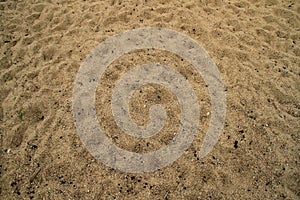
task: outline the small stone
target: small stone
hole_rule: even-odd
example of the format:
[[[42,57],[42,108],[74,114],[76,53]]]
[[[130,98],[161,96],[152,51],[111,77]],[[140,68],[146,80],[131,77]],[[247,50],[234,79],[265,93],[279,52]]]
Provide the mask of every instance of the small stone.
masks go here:
[[[238,141],[235,141],[234,144],[234,148],[238,148]]]

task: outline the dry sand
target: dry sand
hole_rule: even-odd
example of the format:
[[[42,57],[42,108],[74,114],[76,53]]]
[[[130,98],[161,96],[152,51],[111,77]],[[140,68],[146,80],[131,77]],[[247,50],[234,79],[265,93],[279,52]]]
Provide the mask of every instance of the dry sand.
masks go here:
[[[0,1],[1,52],[0,61],[0,128],[1,146],[0,163],[1,177],[0,199],[222,199],[300,199],[299,158],[300,104],[300,3],[296,0],[281,1],[277,0],[233,0],[229,1],[215,0],[187,0],[177,1],[169,0],[159,1],[155,0],[65,1]],[[146,123],[148,119],[147,110],[152,103],[160,102],[170,109],[168,122],[162,132],[147,141],[133,139],[120,131],[113,120],[109,106],[111,88],[116,80],[127,70],[146,61],[160,62],[178,69],[190,81],[197,93],[201,110],[201,127],[198,135],[193,144],[183,156],[171,165],[153,173],[137,174],[130,174],[111,169],[95,159],[82,144],[75,128],[71,111],[73,85],[77,71],[85,58],[98,44],[108,37],[126,30],[149,26],[158,26],[172,29],[190,36],[206,49],[218,67],[227,89],[227,116],[223,133],[213,151],[203,159],[199,159],[195,153],[199,149],[208,124],[210,107],[210,100],[202,78],[193,73],[193,67],[183,60],[169,53],[155,50],[145,50],[133,52],[118,59],[112,64],[99,84],[97,95],[97,111],[99,122],[104,126],[107,133],[117,145],[130,151],[141,152],[157,149],[166,144],[172,137],[171,133],[178,129],[178,106],[172,94],[156,85],[145,86],[144,93],[135,93],[132,98],[131,108],[133,119],[140,124]],[[145,108],[139,106],[149,98]],[[159,94],[161,99],[154,98]],[[120,70],[119,66],[127,66]]]

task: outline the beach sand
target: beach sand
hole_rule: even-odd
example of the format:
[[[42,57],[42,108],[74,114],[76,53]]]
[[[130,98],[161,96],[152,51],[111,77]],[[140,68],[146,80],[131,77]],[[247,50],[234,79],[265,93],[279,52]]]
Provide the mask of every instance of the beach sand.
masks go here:
[[[300,2],[295,0],[284,1],[274,0],[233,0],[229,1],[215,0],[173,0],[139,0],[75,1],[34,0],[30,1],[0,1],[0,8],[0,134],[1,140],[0,167],[1,175],[0,199],[300,199],[300,176],[299,161],[300,107]],[[133,139],[120,131],[112,117],[109,101],[111,97],[111,89],[116,81],[129,69],[146,61],[159,62],[177,69],[182,73],[195,89],[201,111],[199,132],[190,148],[173,164],[152,173],[133,174],[121,172],[106,166],[92,156],[84,146],[77,133],[72,112],[72,93],[77,71],[89,53],[104,40],[118,33],[141,27],[162,27],[171,29],[187,35],[204,47],[219,69],[226,88],[227,114],[224,129],[214,149],[204,159],[199,159],[196,153],[199,149],[207,130],[210,117],[210,99],[202,77],[193,73],[194,68],[186,61],[168,52],[149,49],[131,52],[115,60],[109,67],[98,85],[96,103],[98,120],[112,141],[120,147],[137,153],[151,151],[168,144],[179,125],[180,111],[175,97],[168,91],[157,85],[149,85],[142,89],[144,93],[134,92],[130,106],[133,120],[140,124],[148,123],[148,108],[154,103],[161,103],[170,109],[167,122],[163,130],[155,137],[145,140]],[[144,108],[140,106],[148,99]],[[120,70],[118,66],[126,66]],[[159,93],[160,99],[155,98]]]

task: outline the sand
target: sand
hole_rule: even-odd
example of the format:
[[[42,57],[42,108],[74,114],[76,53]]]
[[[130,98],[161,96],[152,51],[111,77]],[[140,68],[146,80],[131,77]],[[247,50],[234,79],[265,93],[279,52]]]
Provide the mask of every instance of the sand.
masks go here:
[[[0,1],[0,104],[0,126],[1,148],[0,166],[1,174],[0,199],[299,199],[300,177],[299,161],[300,103],[300,2],[295,0],[284,1],[274,0],[257,1],[253,0],[233,0],[229,1],[213,0],[152,1],[148,0],[72,1]],[[139,124],[145,124],[149,121],[147,109],[154,103],[161,103],[169,109],[166,126],[158,135],[150,139],[139,140],[122,133],[114,122],[109,105],[111,90],[116,80],[127,70],[146,61],[160,62],[177,69],[186,77],[196,91],[201,111],[201,124],[198,134],[190,148],[173,164],[152,173],[133,174],[121,172],[108,167],[93,157],[83,145],[77,133],[72,114],[72,91],[77,71],[85,58],[96,46],[110,36],[131,29],[150,26],[168,28],[187,35],[204,47],[219,69],[226,88],[227,106],[226,122],[221,137],[212,152],[203,159],[199,159],[196,154],[206,133],[210,116],[210,98],[202,78],[193,72],[193,66],[176,56],[169,53],[151,49],[132,52],[121,57],[111,65],[98,85],[96,104],[98,120],[114,143],[127,150],[135,152],[145,152],[154,150],[168,144],[174,131],[178,129],[179,112],[176,98],[168,91],[157,85],[149,85],[142,89],[144,93],[135,92],[130,105],[133,120]],[[148,99],[145,107],[140,106]],[[117,66],[125,66],[121,71]]]

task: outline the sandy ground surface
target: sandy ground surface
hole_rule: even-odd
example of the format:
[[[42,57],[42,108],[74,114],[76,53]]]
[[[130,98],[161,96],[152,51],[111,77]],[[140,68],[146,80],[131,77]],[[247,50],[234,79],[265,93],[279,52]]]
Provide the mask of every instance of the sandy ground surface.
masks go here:
[[[215,0],[169,0],[159,1],[155,0],[65,1],[47,0],[43,1],[34,0],[30,1],[0,1],[0,104],[0,135],[1,139],[0,168],[1,172],[0,185],[0,199],[299,199],[300,193],[299,161],[300,99],[300,2],[295,0],[280,1],[276,0],[233,0],[229,1]],[[124,55],[110,65],[98,86],[96,103],[99,123],[104,126],[107,134],[118,146],[133,152],[143,152],[157,149],[167,144],[178,127],[179,112],[175,97],[168,91],[157,85],[149,85],[134,94],[130,105],[133,119],[139,124],[147,124],[148,117],[147,108],[154,103],[163,103],[170,111],[166,126],[157,136],[148,140],[140,140],[131,138],[119,130],[112,117],[109,103],[111,90],[116,80],[129,69],[144,62],[159,62],[175,68],[186,77],[196,91],[201,111],[201,128],[191,147],[174,164],[152,173],[136,174],[124,173],[110,168],[95,159],[83,145],[77,133],[72,114],[72,90],[77,71],[85,58],[100,42],[113,35],[126,30],[148,26],[158,26],[168,28],[188,35],[205,48],[218,67],[226,87],[227,101],[227,115],[224,130],[214,150],[204,159],[199,159],[195,153],[199,150],[208,125],[210,106],[210,99],[201,76],[193,73],[193,66],[173,54],[156,50],[141,50]],[[146,102],[145,107],[139,106]]]

